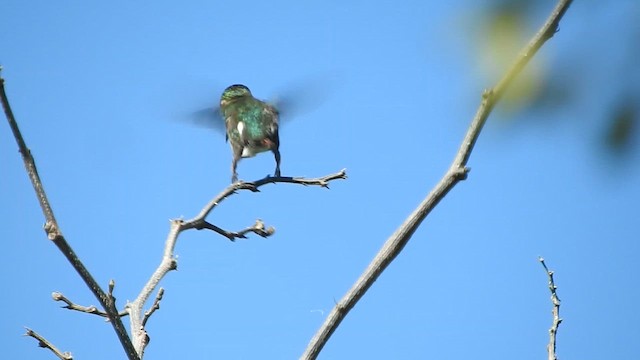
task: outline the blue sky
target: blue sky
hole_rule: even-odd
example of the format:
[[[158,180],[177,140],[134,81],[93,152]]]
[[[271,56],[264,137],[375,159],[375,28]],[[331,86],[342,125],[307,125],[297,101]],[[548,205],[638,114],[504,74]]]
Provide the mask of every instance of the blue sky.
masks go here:
[[[184,232],[176,248],[179,269],[161,282],[166,291],[160,308],[146,326],[152,340],[144,358],[297,359],[338,298],[343,296],[387,238],[447,171],[483,92],[497,79],[481,69],[472,16],[489,4],[472,2],[292,2],[192,2],[188,4],[112,2],[105,4],[7,1],[0,12],[0,61],[12,107],[33,155],[64,234],[100,283],[115,279],[118,304],[134,299],[159,262],[171,218],[192,216],[229,183],[231,154],[223,134],[190,125],[189,113],[217,103],[224,86],[245,83],[257,97],[268,99],[292,92],[309,108],[283,120],[281,131],[282,173],[287,176],[321,176],[347,168],[349,180],[334,182],[329,190],[281,184],[265,186],[259,194],[240,193],[225,201],[208,220],[231,231],[240,229],[260,218],[278,230],[269,240],[256,237],[232,243],[210,232]],[[459,184],[431,214],[402,253],[343,322],[321,354],[320,359],[447,359],[544,358],[551,318],[547,279],[536,259],[541,254],[555,272],[562,305],[558,349],[560,358],[639,358],[638,263],[637,205],[640,200],[639,152],[633,151],[622,160],[610,158],[593,143],[601,123],[594,120],[604,100],[617,96],[610,84],[621,50],[609,39],[621,37],[639,7],[631,1],[618,1],[615,6],[576,1],[561,24],[561,32],[544,47],[532,64],[549,73],[572,67],[571,61],[586,53],[584,78],[573,94],[579,101],[559,112],[495,110],[471,157],[469,179]],[[43,218],[7,125],[0,127],[0,210],[5,257],[0,266],[5,293],[0,299],[0,331],[6,358],[52,359],[52,355],[21,335],[27,325],[78,358],[109,359],[125,357],[111,327],[99,318],[62,309],[49,296],[55,290],[84,305],[98,303],[42,231]],[[271,154],[241,161],[238,171],[242,179],[258,179],[274,170]],[[555,3],[549,0],[524,28],[529,37]]]

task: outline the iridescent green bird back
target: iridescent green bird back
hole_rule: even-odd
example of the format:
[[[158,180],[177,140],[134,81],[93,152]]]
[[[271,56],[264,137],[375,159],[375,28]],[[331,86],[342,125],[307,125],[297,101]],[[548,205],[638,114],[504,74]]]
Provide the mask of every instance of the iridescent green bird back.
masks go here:
[[[225,122],[227,137],[233,151],[232,170],[232,182],[237,181],[236,166],[241,157],[252,157],[258,153],[271,150],[274,154],[276,165],[275,176],[280,177],[280,160],[278,126],[278,112],[273,106],[253,97],[249,89],[243,85],[232,85],[223,92],[220,102],[220,109]]]

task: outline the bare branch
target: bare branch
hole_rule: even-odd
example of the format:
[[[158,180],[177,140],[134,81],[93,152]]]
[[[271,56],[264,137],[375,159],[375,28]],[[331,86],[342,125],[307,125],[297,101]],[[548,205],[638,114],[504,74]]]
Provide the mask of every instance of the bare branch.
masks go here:
[[[162,300],[164,293],[164,289],[160,288],[157,294],[153,304],[151,308],[147,311],[145,312],[144,317],[142,322],[142,326],[146,326],[146,324],[148,320],[153,313],[160,308],[160,301]]]
[[[106,312],[102,311],[95,306],[92,305],[88,306],[84,306],[76,304],[67,298],[60,292],[53,292],[52,297],[54,301],[61,301],[67,304],[63,308],[76,311],[97,315],[108,319],[108,316]],[[128,311],[122,311],[117,314],[121,317],[124,317],[128,315]]]
[[[545,23],[520,54],[515,62],[494,88],[484,92],[481,103],[470,125],[451,166],[442,179],[398,229],[388,239],[372,261],[351,288],[336,305],[308,345],[300,359],[316,359],[318,355],[332,334],[348,313],[362,297],[380,275],[402,250],[425,218],[433,209],[459,181],[466,179],[468,170],[466,165],[476,141],[491,111],[513,80],[530,60],[541,46],[556,33],[560,20],[573,0],[560,0]]]
[[[266,184],[273,183],[290,183],[308,186],[318,186],[328,188],[329,181],[340,179],[347,179],[346,169],[343,169],[336,173],[317,178],[291,177],[274,177],[268,176],[262,179],[252,182],[237,182],[230,185],[208,203],[194,219],[185,222],[185,226],[190,226],[189,223],[198,223],[206,218],[211,211],[226,198],[233,194],[238,190],[248,190],[254,192],[258,192],[260,187]]]
[[[271,236],[276,230],[272,227],[265,228],[263,221],[259,220],[252,226],[237,232],[229,232],[205,220],[207,216],[225,199],[234,194],[239,190],[247,190],[253,192],[258,192],[261,186],[271,183],[289,183],[307,186],[313,185],[327,188],[330,181],[338,179],[346,179],[346,170],[344,169],[336,173],[317,178],[289,177],[273,177],[269,176],[253,182],[237,182],[230,185],[205,205],[197,216],[189,220],[175,219],[171,221],[170,230],[165,243],[164,251],[161,262],[134,301],[127,304],[126,308],[130,315],[130,324],[134,347],[138,353],[142,357],[149,340],[145,327],[145,317],[142,313],[142,309],[149,297],[161,280],[169,271],[177,269],[177,262],[173,254],[179,236],[182,231],[193,229],[201,230],[206,229],[211,230],[233,241],[237,238],[246,238],[246,234],[252,232],[263,237]]]
[[[252,232],[262,237],[269,237],[275,233],[275,228],[270,227],[266,230],[264,224],[259,218],[254,225],[237,232],[231,232],[223,229],[204,220],[197,222],[193,227],[198,230],[207,229],[211,230],[223,236],[227,237],[230,241],[234,241],[238,238],[246,239],[246,233]]]
[[[140,356],[136,352],[116,309],[114,299],[108,296],[98,284],[67,242],[63,235],[57,222],[38,174],[35,161],[23,138],[10,106],[5,90],[4,83],[4,79],[0,74],[0,99],[7,119],[19,148],[26,170],[41,206],[46,222],[44,227],[48,237],[54,243],[67,259],[86,284],[103,307],[127,355],[130,360],[138,360]]]
[[[64,360],[72,360],[73,358],[70,352],[62,352],[56,348],[56,347],[43,337],[34,331],[30,329],[25,327],[27,331],[25,336],[29,336],[39,341],[38,346],[44,348],[51,350],[59,359]]]
[[[553,305],[552,313],[553,317],[552,324],[551,328],[549,330],[549,334],[550,338],[547,347],[548,356],[548,360],[557,360],[556,351],[556,339],[557,333],[559,326],[562,321],[559,315],[560,305],[560,300],[556,292],[557,288],[554,282],[554,272],[549,270],[543,258],[539,257],[538,259],[547,274],[548,278],[548,283],[549,289],[551,293],[551,301]]]
[[[176,220],[172,221],[171,229],[165,245],[165,251],[161,263],[134,302],[126,306],[124,311],[118,312],[115,306],[115,298],[113,294],[114,282],[110,281],[107,294],[103,291],[66,241],[56,220],[38,174],[34,159],[25,143],[11,109],[4,87],[4,80],[0,75],[0,96],[6,117],[14,135],[24,162],[27,173],[32,183],[46,220],[45,229],[48,236],[65,256],[97,298],[105,311],[100,310],[94,306],[82,306],[74,303],[59,293],[53,293],[54,300],[65,302],[68,309],[93,314],[106,318],[112,323],[129,359],[141,359],[149,339],[144,327],[149,317],[159,306],[160,299],[156,298],[154,305],[150,311],[141,316],[142,307],[159,282],[167,272],[177,268],[177,263],[173,256],[173,252],[178,235],[181,231],[193,228],[198,229],[210,229],[230,239],[245,238],[247,233],[252,232],[263,237],[271,236],[276,230],[272,227],[266,228],[263,222],[259,220],[252,226],[237,232],[230,232],[205,221],[209,213],[223,200],[238,190],[246,190],[257,192],[260,186],[270,183],[290,183],[308,186],[313,185],[327,188],[330,181],[337,179],[347,179],[345,170],[319,178],[268,177],[254,182],[239,182],[231,185],[205,206],[197,217],[188,221]],[[131,332],[134,342],[130,338],[120,318],[131,314]]]

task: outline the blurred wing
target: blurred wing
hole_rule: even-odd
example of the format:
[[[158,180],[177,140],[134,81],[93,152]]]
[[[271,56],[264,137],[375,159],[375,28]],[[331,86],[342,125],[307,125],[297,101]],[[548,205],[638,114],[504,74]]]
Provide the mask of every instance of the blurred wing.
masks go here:
[[[318,108],[327,101],[334,86],[331,86],[334,81],[327,76],[317,77],[307,79],[290,84],[269,102],[277,109],[280,114],[280,119],[286,122],[298,117],[306,113],[312,112]]]
[[[220,108],[216,107],[214,108],[204,108],[200,110],[194,112],[190,114],[189,119],[192,124],[196,126],[211,129],[218,131],[225,132],[225,125]]]

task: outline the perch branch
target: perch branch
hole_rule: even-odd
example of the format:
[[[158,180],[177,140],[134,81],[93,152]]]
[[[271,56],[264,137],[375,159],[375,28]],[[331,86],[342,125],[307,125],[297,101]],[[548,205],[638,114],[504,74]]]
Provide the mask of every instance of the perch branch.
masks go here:
[[[466,165],[476,141],[491,111],[514,79],[545,42],[557,32],[559,22],[571,3],[571,0],[560,0],[545,23],[519,55],[514,63],[495,87],[484,92],[481,103],[470,125],[451,166],[442,179],[398,229],[388,238],[379,252],[351,288],[335,306],[322,325],[311,340],[301,358],[307,360],[316,358],[330,337],[348,313],[362,297],[380,275],[402,250],[424,219],[433,209],[460,180],[465,180],[468,172]]]
[[[146,322],[153,311],[142,314],[142,309],[149,297],[161,280],[169,271],[177,269],[177,262],[173,254],[180,233],[185,230],[194,229],[200,230],[205,229],[211,230],[233,241],[237,238],[246,238],[247,233],[252,232],[264,237],[272,235],[276,230],[272,227],[265,228],[263,221],[259,220],[252,226],[237,232],[229,232],[207,221],[207,217],[218,204],[239,190],[247,190],[253,192],[258,192],[261,186],[271,183],[290,183],[308,186],[313,185],[327,188],[330,181],[338,179],[346,179],[346,169],[339,172],[318,178],[288,177],[273,177],[269,176],[253,182],[237,182],[230,185],[205,205],[198,215],[192,219],[188,220],[177,219],[171,220],[170,229],[167,237],[161,262],[134,301],[126,305],[126,309],[130,315],[130,323],[134,346],[141,358],[149,340],[145,327]]]
[[[238,190],[248,190],[254,192],[259,192],[259,187],[271,183],[290,183],[308,186],[312,186],[313,185],[328,188],[329,181],[340,179],[347,179],[346,169],[343,169],[336,173],[317,178],[289,177],[274,177],[268,176],[262,179],[252,182],[237,182],[230,185],[208,203],[194,219],[186,222],[186,227],[190,223],[197,223],[205,219],[214,208],[225,199],[236,192]]]
[[[548,360],[557,360],[556,351],[556,339],[557,333],[559,326],[562,321],[559,315],[560,303],[561,303],[556,291],[557,289],[554,282],[554,272],[549,270],[543,258],[539,257],[539,261],[547,274],[548,278],[548,284],[551,295],[551,301],[553,305],[552,314],[553,318],[552,325],[549,330],[549,342],[547,346]]]
[[[5,91],[4,82],[4,78],[0,75],[0,99],[6,116],[22,157],[26,170],[38,199],[46,221],[44,227],[48,237],[60,250],[83,280],[103,307],[127,355],[130,360],[138,360],[139,358],[128,335],[115,306],[115,300],[107,295],[98,284],[67,242],[56,220],[37,171],[35,161],[23,138],[10,106],[8,98]]]
[[[44,348],[48,349],[54,353],[59,359],[64,360],[72,360],[73,358],[70,352],[62,352],[42,336],[29,328],[25,328],[27,332],[23,335],[28,336],[38,340],[38,346]]]

